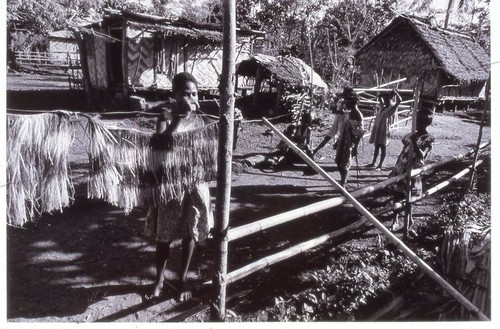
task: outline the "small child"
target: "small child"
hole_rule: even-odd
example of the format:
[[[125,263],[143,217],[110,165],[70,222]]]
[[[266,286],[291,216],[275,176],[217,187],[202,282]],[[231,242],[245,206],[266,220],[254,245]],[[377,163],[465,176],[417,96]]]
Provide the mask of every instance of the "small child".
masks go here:
[[[427,127],[430,126],[433,120],[433,110],[426,108],[422,108],[417,113],[416,132],[408,134],[402,138],[403,149],[399,156],[395,165],[388,178],[397,176],[406,173],[409,159],[411,159],[412,169],[423,167],[425,161],[429,156],[434,144],[435,138],[427,132]],[[393,197],[395,203],[405,199],[407,186],[405,179],[393,186]],[[420,176],[411,179],[412,193],[417,196],[421,195],[422,191],[422,181]],[[399,222],[399,217],[397,213],[392,224],[392,230],[397,231],[401,230],[403,226]],[[408,220],[408,224],[410,227],[413,223],[411,216]],[[413,151],[410,156],[410,145],[413,144]]]
[[[389,93],[380,95],[379,97],[380,107],[380,111],[376,116],[372,131],[370,136],[369,143],[374,144],[375,148],[372,162],[367,167],[375,167],[376,161],[380,150],[380,161],[375,170],[381,170],[386,154],[386,146],[388,145],[389,125],[389,120],[396,112],[401,101],[401,97],[395,89]]]
[[[312,158],[313,156],[311,149],[311,132],[312,116],[310,112],[306,111],[301,117],[299,125],[290,125],[284,133],[288,138],[292,141],[305,153]],[[302,163],[303,161],[300,157],[283,142],[279,142],[278,147],[282,156],[274,166],[275,169],[279,169],[295,163]]]

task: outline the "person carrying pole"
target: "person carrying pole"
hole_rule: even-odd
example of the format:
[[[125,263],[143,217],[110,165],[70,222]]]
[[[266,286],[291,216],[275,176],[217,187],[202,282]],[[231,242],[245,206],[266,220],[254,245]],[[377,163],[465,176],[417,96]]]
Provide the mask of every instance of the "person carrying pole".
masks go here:
[[[433,112],[431,108],[423,107],[417,111],[416,124],[416,132],[405,135],[402,140],[403,145],[403,149],[400,154],[395,165],[389,174],[389,178],[404,174],[407,170],[408,161],[412,164],[412,169],[420,168],[424,165],[425,161],[429,156],[434,144],[435,137],[427,132],[427,128],[432,124],[433,118]],[[394,202],[399,202],[405,200],[408,186],[406,181],[402,181],[393,187],[393,198]],[[410,187],[412,192],[416,197],[422,194],[422,184],[421,175],[411,179]],[[395,232],[402,230],[403,226],[399,220],[399,214],[396,212],[391,228]],[[405,219],[409,227],[414,223],[409,213],[410,218]]]
[[[344,99],[343,94],[349,89],[344,89],[344,92],[338,94],[333,101],[331,99],[330,109],[334,116],[334,120],[332,125],[324,138],[316,148],[312,152],[313,156],[329,142],[333,139],[334,149],[336,149],[338,139],[342,131],[343,126],[348,119],[347,111],[344,103]]]
[[[395,114],[402,99],[397,90],[392,90],[391,92],[378,95],[380,110],[376,116],[371,134],[370,135],[369,143],[374,144],[375,148],[372,162],[366,166],[369,167],[375,167],[377,158],[380,151],[380,160],[378,166],[374,169],[381,170],[386,154],[386,148],[388,144],[389,126],[389,119]]]
[[[149,209],[145,227],[145,236],[157,242],[155,259],[156,269],[156,277],[152,294],[153,298],[160,296],[164,282],[164,273],[172,241],[182,237],[182,249],[181,266],[177,288],[178,298],[182,301],[191,298],[191,292],[187,277],[188,270],[196,243],[207,238],[213,225],[213,220],[208,183],[201,181],[193,190],[185,190],[179,197]],[[205,123],[203,119],[197,112],[199,108],[197,80],[190,73],[185,72],[175,75],[172,81],[172,90],[176,103],[176,107],[172,114],[173,118],[171,123],[166,127],[165,120],[159,120],[157,126],[157,133],[152,138],[150,143],[152,148],[168,147],[169,141],[172,137],[172,133],[186,131],[203,127]]]
[[[348,172],[351,166],[352,157],[357,157],[357,151],[358,145],[365,131],[363,128],[363,117],[357,105],[358,101],[358,98],[351,87],[346,87],[344,90],[343,101],[346,108],[349,113],[348,117],[343,126],[337,142],[336,155],[335,160],[341,179],[340,184],[343,188],[346,183]]]

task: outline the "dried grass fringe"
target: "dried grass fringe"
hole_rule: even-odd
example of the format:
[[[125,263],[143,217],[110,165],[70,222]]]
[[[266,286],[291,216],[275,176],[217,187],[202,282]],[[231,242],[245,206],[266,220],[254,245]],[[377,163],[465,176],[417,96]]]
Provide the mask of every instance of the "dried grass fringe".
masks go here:
[[[490,306],[490,297],[491,287],[490,283],[491,257],[491,222],[484,223],[467,223],[464,229],[455,230],[452,225],[446,230],[438,257],[439,262],[448,278],[449,282],[471,302],[485,314],[491,318]],[[466,319],[475,320],[475,317],[461,305],[458,304],[448,311],[441,314],[441,319],[445,320]]]
[[[7,202],[8,214],[7,223],[16,226],[21,226],[30,221],[35,221],[42,213],[57,210],[62,211],[63,207],[69,206],[74,194],[74,189],[69,176],[68,154],[69,148],[74,138],[70,113],[58,112],[57,114],[49,113],[34,115],[16,115],[8,114],[7,163]]]
[[[215,180],[217,168],[218,124],[214,123],[199,129],[173,134],[173,142],[172,147],[166,150],[154,150],[149,146],[152,134],[129,129],[115,128],[107,128],[97,121],[93,121],[90,126],[91,132],[91,145],[90,149],[91,167],[88,183],[88,197],[102,199],[129,212],[135,207],[148,206],[154,206],[172,199],[180,199],[185,192],[193,189],[201,182]]]

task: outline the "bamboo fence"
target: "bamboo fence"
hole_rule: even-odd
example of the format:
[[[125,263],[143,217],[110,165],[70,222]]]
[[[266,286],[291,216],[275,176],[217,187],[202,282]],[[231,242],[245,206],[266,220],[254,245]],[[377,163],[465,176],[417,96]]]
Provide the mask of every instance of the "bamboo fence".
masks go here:
[[[263,120],[266,125],[273,130],[275,134],[291,148],[295,152],[310,166],[328,181],[332,185],[341,191],[341,192],[352,204],[356,210],[357,210],[364,216],[377,228],[397,247],[421,269],[435,281],[472,314],[476,317],[481,320],[489,321],[489,319],[474,305],[430,267],[429,265],[422,260],[397,237],[380,222],[346,190],[341,186],[320,167],[282,133],[268,121],[264,118]]]
[[[233,228],[228,231],[228,237],[229,241],[236,240],[249,235],[257,233],[269,228],[298,219],[326,210],[333,208],[348,201],[343,195],[318,202],[282,213],[259,220],[248,224]],[[367,186],[352,192],[352,196],[358,198],[368,195],[377,191],[388,187],[406,178],[406,174],[402,174],[377,183],[373,185]],[[412,170],[412,177],[419,175],[425,172],[429,172],[438,168],[451,162],[460,160],[473,154],[475,149],[473,149],[465,153],[434,163]],[[489,145],[489,143],[482,143],[479,149],[483,149]]]
[[[275,254],[267,256],[231,272],[227,276],[227,284],[232,283],[274,264],[312,249],[334,238],[336,238],[362,227],[368,220],[367,218],[363,218],[342,228],[320,236],[294,246]],[[413,197],[411,201],[413,203],[421,200],[439,191],[461,178],[472,170],[472,165],[467,168],[427,190],[420,197]],[[382,209],[374,213],[374,215],[379,215],[405,207],[403,203],[397,203],[396,204]],[[476,167],[481,164],[483,160],[480,160],[475,163]]]

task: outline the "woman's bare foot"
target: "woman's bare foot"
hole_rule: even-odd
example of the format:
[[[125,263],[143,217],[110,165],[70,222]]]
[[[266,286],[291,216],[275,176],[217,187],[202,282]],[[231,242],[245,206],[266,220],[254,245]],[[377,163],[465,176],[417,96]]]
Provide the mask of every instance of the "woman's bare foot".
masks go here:
[[[179,281],[178,284],[178,300],[182,302],[185,301],[186,301],[192,298],[192,286],[186,281]]]
[[[161,291],[163,287],[163,282],[159,282],[154,285],[154,289],[152,295],[155,298],[159,297],[161,293]]]
[[[160,297],[163,287],[163,283],[156,283],[154,284],[153,285],[153,289],[148,291],[149,292],[145,294],[144,297],[147,300],[152,300],[157,298]]]

